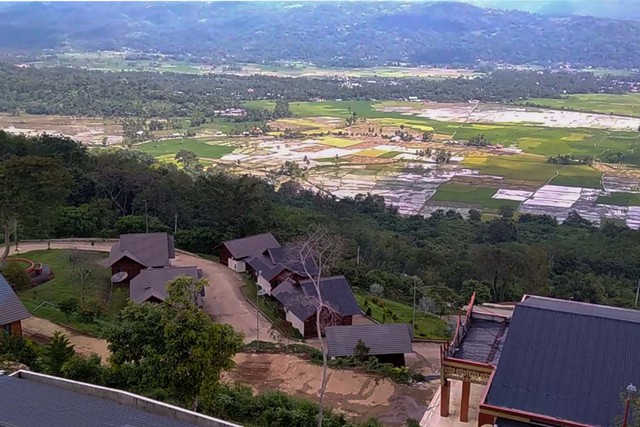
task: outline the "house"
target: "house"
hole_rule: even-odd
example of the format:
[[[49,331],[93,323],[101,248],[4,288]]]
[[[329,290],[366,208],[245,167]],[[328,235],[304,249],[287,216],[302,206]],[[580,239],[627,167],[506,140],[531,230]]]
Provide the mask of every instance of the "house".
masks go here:
[[[195,266],[181,267],[172,267],[149,269],[144,269],[130,281],[129,291],[130,293],[130,299],[138,303],[149,302],[163,302],[166,298],[166,284],[180,276],[186,276],[198,279],[202,278],[202,271]],[[198,307],[202,307],[202,295],[196,295],[195,302]]]
[[[479,406],[478,424],[506,426],[518,421],[520,426],[533,425],[560,426],[617,426],[625,411],[625,403],[621,396],[627,396],[626,388],[631,384],[640,385],[640,364],[637,359],[640,352],[640,311],[542,297],[526,296],[515,308],[500,360],[489,381],[486,393]],[[628,425],[638,425],[640,419],[631,419]]]
[[[154,426],[173,427],[240,427],[239,425],[128,392],[28,371],[20,370],[10,375],[0,374],[0,396],[2,396],[2,410],[0,410],[0,426],[32,426],[63,427],[74,426],[127,426],[150,427]]]
[[[11,335],[18,336],[22,336],[21,321],[31,316],[30,315],[10,285],[0,273],[0,333],[5,332]]]
[[[316,314],[319,306],[319,300],[316,288],[312,280],[304,280],[297,282],[290,279],[282,283],[273,290],[271,296],[276,299],[280,311],[284,318],[305,338],[317,336]],[[333,325],[351,325],[353,316],[363,314],[354,296],[350,285],[344,276],[334,276],[320,279],[319,286],[323,303],[330,307],[330,311],[326,309],[321,313],[322,327]]]
[[[215,247],[214,250],[219,250],[219,259],[220,263],[224,264],[236,272],[246,272],[246,260],[254,255],[262,253],[268,249],[273,248],[280,248],[280,244],[271,233],[262,233],[264,234],[255,235],[233,240],[226,241]]]
[[[292,246],[281,247],[268,249],[262,253],[255,255],[247,260],[247,264],[256,279],[258,284],[269,296],[275,288],[283,282],[291,280],[297,282],[318,274],[318,268],[313,259],[309,258],[303,263],[296,247]]]
[[[106,266],[112,268],[112,275],[121,272],[126,272],[127,276],[123,279],[121,279],[119,283],[127,284],[145,268],[161,268],[170,266],[170,259],[175,258],[175,252],[174,237],[167,233],[139,233],[137,234],[127,234],[121,235],[118,242],[112,246],[108,260],[106,262]]]
[[[368,355],[377,358],[380,363],[390,363],[396,366],[405,366],[405,354],[413,352],[412,340],[413,334],[411,324],[372,324],[370,325],[328,326],[325,331],[328,349],[328,356],[332,358],[353,356],[356,345],[361,340],[368,349]]]

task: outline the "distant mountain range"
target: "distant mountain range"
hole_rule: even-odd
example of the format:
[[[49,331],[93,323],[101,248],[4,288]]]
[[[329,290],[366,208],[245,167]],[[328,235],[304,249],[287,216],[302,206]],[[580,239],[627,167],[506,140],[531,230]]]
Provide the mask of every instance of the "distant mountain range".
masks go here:
[[[551,15],[578,15],[630,20],[640,20],[640,6],[636,0],[469,0],[468,2],[477,6],[504,9],[518,10]]]
[[[206,58],[212,61],[251,62],[286,60],[302,60],[322,65],[345,66],[376,65],[395,61],[417,64],[475,65],[482,62],[498,62],[548,65],[562,63],[622,68],[640,66],[640,22],[578,16],[557,17],[509,10],[484,9],[470,4],[445,2],[352,2],[174,2],[86,2],[16,3],[0,6],[0,50],[31,52],[44,49],[63,50],[133,50],[171,54],[184,58]],[[516,1],[474,0],[480,2],[508,6]]]

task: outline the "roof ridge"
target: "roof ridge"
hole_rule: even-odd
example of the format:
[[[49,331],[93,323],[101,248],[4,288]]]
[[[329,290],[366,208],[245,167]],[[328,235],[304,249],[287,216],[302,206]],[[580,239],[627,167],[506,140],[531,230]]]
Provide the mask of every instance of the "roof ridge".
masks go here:
[[[531,295],[516,305],[516,307],[534,308],[536,309],[571,314],[584,317],[595,317],[612,320],[616,320],[627,323],[640,323],[640,310],[629,308],[617,307],[600,304],[589,303],[580,301],[558,299],[547,297],[535,296]],[[588,313],[572,310],[568,306],[565,310],[561,307],[542,306],[536,305],[527,305],[527,301],[534,301],[536,300],[550,302],[555,304],[569,306],[574,305],[583,308],[590,308],[593,312]],[[614,316],[613,313],[619,314],[624,313],[624,314],[637,315],[638,319],[632,319]],[[601,312],[610,311],[612,315],[607,315]]]

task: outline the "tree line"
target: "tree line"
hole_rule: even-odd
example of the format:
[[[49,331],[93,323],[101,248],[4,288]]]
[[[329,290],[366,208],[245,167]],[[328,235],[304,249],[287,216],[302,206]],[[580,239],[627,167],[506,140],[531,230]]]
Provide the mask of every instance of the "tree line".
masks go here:
[[[276,188],[269,182],[256,177],[231,175],[218,168],[201,171],[158,162],[147,155],[133,150],[102,150],[90,152],[83,146],[68,139],[44,135],[33,139],[0,132],[0,193],[4,202],[0,209],[0,219],[11,228],[16,220],[21,238],[106,237],[145,230],[145,200],[148,208],[149,230],[173,232],[177,223],[176,244],[183,249],[201,253],[211,253],[215,245],[224,240],[270,231],[282,242],[292,242],[314,227],[325,226],[344,241],[345,251],[334,272],[345,274],[352,284],[367,291],[373,282],[384,286],[385,297],[410,303],[415,280],[411,276],[419,277],[418,298],[427,297],[435,303],[434,312],[448,312],[456,307],[462,295],[475,288],[492,302],[517,301],[525,293],[622,306],[633,306],[640,267],[640,233],[626,227],[606,222],[598,228],[574,212],[560,225],[553,217],[524,214],[514,218],[512,209],[501,209],[501,216],[490,221],[480,221],[480,212],[472,210],[467,220],[454,211],[439,211],[428,217],[402,216],[380,196],[368,194],[339,199],[327,194],[307,191],[294,182],[287,182]],[[52,195],[44,200],[49,209],[42,209],[44,193]],[[19,204],[12,201],[32,199],[33,203]]]
[[[245,101],[264,100],[312,101],[320,99],[370,100],[374,99],[401,100],[414,96],[424,100],[459,102],[474,100],[489,102],[511,102],[531,98],[557,97],[565,93],[624,93],[633,81],[609,77],[599,77],[589,73],[543,72],[498,70],[483,78],[467,79],[463,78],[438,80],[411,78],[368,78],[350,79],[355,85],[347,88],[341,78],[285,78],[268,76],[198,75],[140,72],[106,72],[64,68],[22,68],[0,63],[0,112],[37,114],[103,117],[161,118],[167,121],[175,117],[188,117],[195,121],[216,116],[215,111],[227,108],[242,107]],[[274,111],[254,109],[238,120],[263,120],[275,117],[285,117],[291,112],[279,104]]]

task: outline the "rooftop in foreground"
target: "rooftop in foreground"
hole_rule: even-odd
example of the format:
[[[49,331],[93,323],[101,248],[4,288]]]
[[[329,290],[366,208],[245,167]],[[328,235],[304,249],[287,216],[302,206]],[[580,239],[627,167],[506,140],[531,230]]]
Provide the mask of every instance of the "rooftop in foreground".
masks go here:
[[[2,399],[0,414],[0,425],[16,427],[70,427],[79,426],[140,427],[191,427],[195,426],[208,427],[240,427],[240,426],[130,393],[27,371],[18,371],[10,376],[0,375],[0,395]]]

